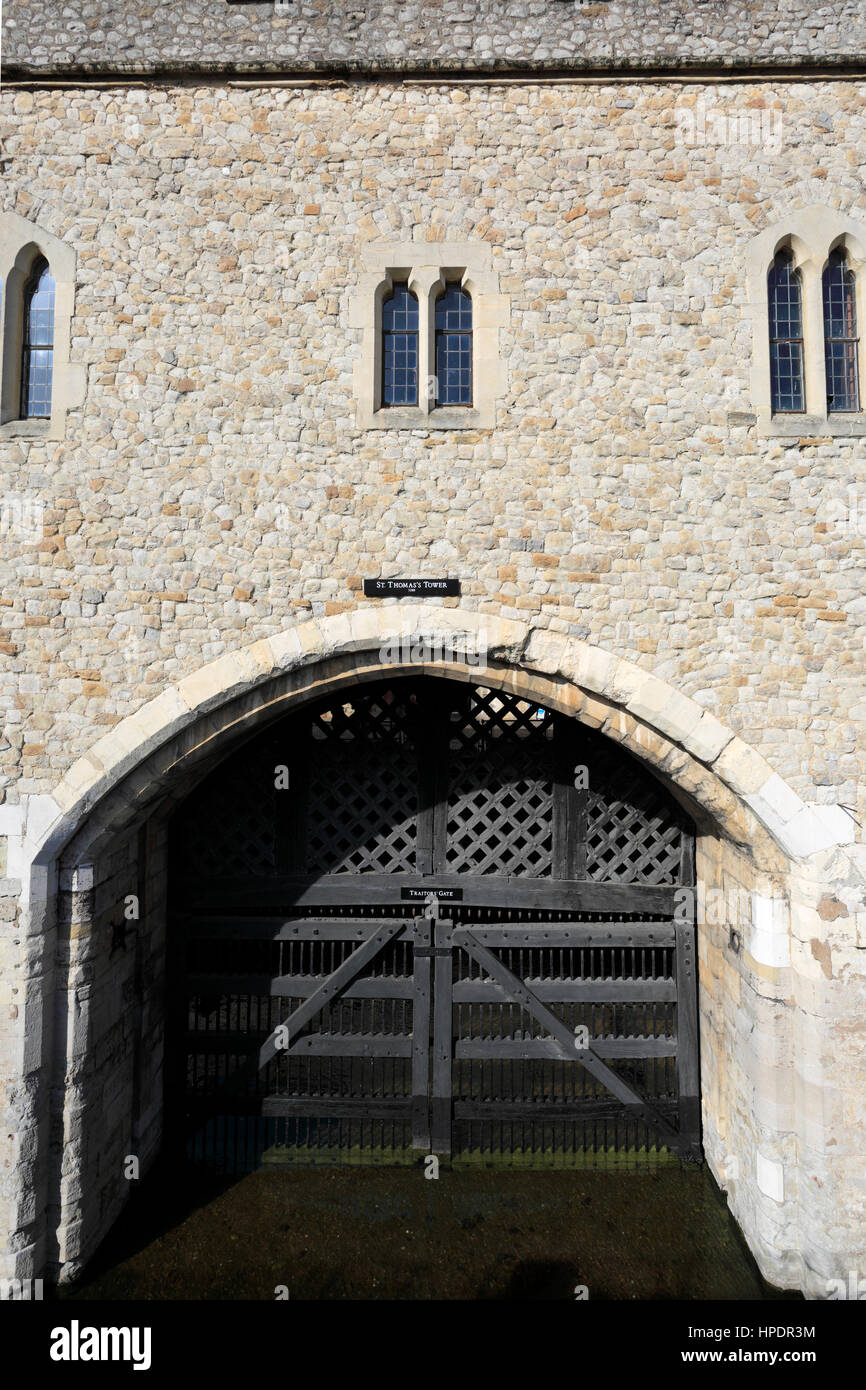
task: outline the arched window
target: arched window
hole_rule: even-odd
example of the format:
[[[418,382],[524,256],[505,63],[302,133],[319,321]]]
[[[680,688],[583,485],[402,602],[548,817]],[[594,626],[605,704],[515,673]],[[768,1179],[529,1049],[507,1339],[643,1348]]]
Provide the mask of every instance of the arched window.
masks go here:
[[[799,272],[793,267],[793,257],[789,251],[780,251],[775,258],[768,277],[771,389],[771,405],[773,412],[801,412],[805,410],[804,389],[802,301]]]
[[[23,294],[24,319],[21,382],[21,415],[23,419],[50,418],[53,370],[54,336],[55,283],[46,260],[40,257],[34,264]]]
[[[845,251],[839,248],[831,253],[822,277],[825,360],[828,412],[859,411],[858,346],[855,295],[856,291],[854,272],[848,267]]]
[[[472,405],[472,302],[469,293],[456,284],[449,284],[437,300],[435,308],[435,372],[437,385],[436,406]]]
[[[407,282],[394,283],[391,294],[382,305],[383,363],[382,402],[384,406],[418,405],[418,339],[419,317],[417,296],[409,290]]]

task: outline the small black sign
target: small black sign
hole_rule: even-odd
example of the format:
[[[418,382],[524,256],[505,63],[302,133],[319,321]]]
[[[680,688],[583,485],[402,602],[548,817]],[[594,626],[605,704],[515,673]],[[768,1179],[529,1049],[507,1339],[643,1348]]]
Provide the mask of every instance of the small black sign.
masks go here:
[[[460,581],[454,577],[442,579],[365,579],[363,583],[365,597],[414,596],[460,596]]]
[[[463,890],[459,888],[428,888],[402,887],[401,892],[401,901],[424,901],[433,892],[440,901],[463,901]]]

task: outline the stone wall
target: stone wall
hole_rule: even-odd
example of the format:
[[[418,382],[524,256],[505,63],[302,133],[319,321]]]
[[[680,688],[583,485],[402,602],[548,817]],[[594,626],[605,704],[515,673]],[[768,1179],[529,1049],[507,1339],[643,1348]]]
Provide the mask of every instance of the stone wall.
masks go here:
[[[857,570],[866,543],[866,470],[861,439],[758,439],[750,422],[751,339],[743,260],[755,234],[812,202],[866,220],[860,162],[864,133],[862,85],[823,82],[812,89],[646,85],[276,91],[218,88],[3,93],[8,124],[3,202],[72,245],[78,258],[71,359],[87,368],[85,404],[69,412],[66,441],[1,441],[4,503],[28,497],[43,508],[41,529],[4,528],[0,607],[3,795],[45,792],[98,735],[165,685],[254,636],[281,631],[293,617],[336,613],[358,604],[364,576],[455,574],[469,609],[536,619],[642,663],[746,736],[805,799],[866,809],[863,744],[863,593]],[[507,381],[494,430],[365,432],[357,428],[353,378],[362,336],[348,321],[365,247],[381,239],[487,241],[511,317],[499,340]],[[777,105],[783,118],[781,148],[678,145],[677,114],[702,99],[730,113]]]
[[[155,1156],[161,1136],[165,1015],[165,847],[162,826],[155,822],[146,834],[121,835],[95,863],[61,869],[55,932],[49,934],[50,971],[45,976],[45,1006],[50,1009],[53,985],[53,1031],[43,1069],[52,1076],[50,1137],[42,1156],[40,1182],[60,1204],[48,1216],[60,1239],[55,1258],[70,1274],[76,1271],[83,1251],[90,1255],[121,1209],[136,1181],[128,1162],[134,1156],[142,1177]],[[33,1157],[31,1146],[25,1146],[24,1162]]]
[[[197,71],[437,70],[636,68],[858,62],[866,48],[866,14],[859,0],[838,0],[818,6],[801,0],[663,0],[599,0],[438,0],[433,4],[378,0],[286,0],[282,4],[221,0],[138,0],[133,6],[112,0],[81,0],[60,5],[51,0],[6,0],[4,7],[4,57],[11,73]]]
[[[196,738],[210,737],[209,710],[313,656],[299,619],[346,627],[315,659],[358,650],[354,636],[390,611],[361,597],[364,576],[454,574],[463,584],[455,622],[532,622],[498,658],[555,675],[581,717],[620,737],[612,713],[575,692],[600,688],[615,709],[634,701],[647,725],[634,752],[657,760],[678,786],[699,760],[692,796],[725,832],[703,829],[702,879],[741,887],[762,903],[738,954],[730,949],[728,920],[701,923],[706,1148],[766,1273],[815,1294],[862,1256],[863,978],[862,893],[848,855],[818,833],[866,811],[862,562],[866,529],[864,440],[757,437],[750,394],[751,324],[744,266],[752,239],[797,209],[817,205],[865,223],[863,83],[817,79],[808,84],[642,82],[277,88],[224,85],[3,91],[3,205],[63,240],[77,255],[71,362],[87,369],[84,403],[69,410],[64,439],[0,438],[4,514],[0,578],[0,849],[9,848],[0,888],[0,1074],[5,1078],[0,1203],[18,1273],[45,1254],[44,1181],[21,1177],[62,1157],[46,1150],[44,1087],[62,1083],[67,1095],[53,1131],[69,1138],[58,1260],[74,1269],[129,1192],[118,1166],[132,1144],[150,1155],[159,1138],[161,847],[154,840],[140,1026],[125,1013],[135,956],[112,942],[117,902],[140,878],[130,810],[140,790],[132,764],[166,741],[162,777],[170,776],[175,721],[202,717]],[[354,386],[362,339],[350,316],[367,250],[378,241],[485,243],[509,308],[499,342],[506,383],[493,430],[359,430]],[[45,843],[53,815],[83,816],[96,805],[105,844],[93,858],[71,846],[65,869],[95,864],[94,901],[55,900]],[[744,144],[680,138],[700,103],[758,133]],[[108,770],[131,778],[115,828]],[[78,1023],[82,1048],[68,1076],[63,1042]],[[576,667],[564,672],[545,653],[566,640]],[[774,822],[796,868],[766,851]],[[88,1097],[87,1148],[78,1148],[79,1098]],[[153,1056],[135,1058],[141,1034],[155,1039]],[[136,1065],[140,1121],[132,1130]]]

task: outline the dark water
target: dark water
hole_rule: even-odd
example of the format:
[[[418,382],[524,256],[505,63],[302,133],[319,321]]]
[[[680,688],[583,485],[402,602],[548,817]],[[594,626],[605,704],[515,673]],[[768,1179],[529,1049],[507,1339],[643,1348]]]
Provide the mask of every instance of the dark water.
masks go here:
[[[275,1299],[277,1286],[285,1286],[292,1300],[446,1299],[450,1300],[573,1299],[584,1287],[589,1300],[754,1300],[796,1298],[765,1285],[707,1169],[677,1164],[645,1172],[449,1171],[443,1167],[437,1180],[425,1179],[422,1168],[267,1169],[219,1187],[177,1170],[162,1169],[141,1189],[80,1283],[63,1289],[63,1299],[168,1300]]]

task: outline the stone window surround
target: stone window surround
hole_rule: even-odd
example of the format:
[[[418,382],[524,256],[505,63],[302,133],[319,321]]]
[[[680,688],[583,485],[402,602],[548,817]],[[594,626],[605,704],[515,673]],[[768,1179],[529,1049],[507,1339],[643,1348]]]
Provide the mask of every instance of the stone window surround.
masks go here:
[[[83,404],[86,374],[84,365],[70,362],[71,324],[74,300],[76,255],[72,248],[38,225],[14,213],[0,213],[0,281],[3,291],[0,313],[0,343],[2,347],[2,380],[0,384],[0,441],[16,438],[62,440],[65,436],[67,410]],[[54,352],[50,419],[20,419],[21,372],[23,343],[23,291],[35,259],[41,255],[46,259],[55,282]]]
[[[357,425],[359,429],[493,429],[496,422],[496,405],[505,390],[505,375],[499,352],[499,329],[508,325],[510,297],[499,292],[499,275],[491,269],[493,252],[487,243],[440,242],[380,243],[367,247],[362,255],[363,270],[350,306],[350,327],[362,330],[361,354],[355,368],[354,389],[357,402]],[[437,407],[434,399],[426,399],[425,386],[435,364],[434,305],[447,280],[458,281],[471,296],[473,308],[473,405]],[[419,405],[382,407],[382,352],[381,309],[395,282],[407,281],[419,304]]]
[[[841,247],[847,252],[849,266],[856,275],[856,308],[859,333],[866,322],[866,226],[828,207],[816,206],[798,211],[773,225],[753,241],[747,254],[748,293],[753,332],[752,399],[757,418],[757,434],[762,437],[799,437],[814,436],[851,437],[866,435],[866,367],[862,341],[858,346],[861,411],[849,413],[830,413],[826,407],[822,275],[831,251]],[[802,289],[805,413],[773,413],[771,403],[771,393],[767,275],[777,252],[786,249],[792,252],[794,268],[800,272]]]

